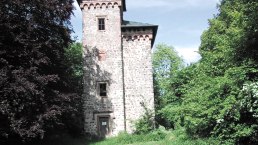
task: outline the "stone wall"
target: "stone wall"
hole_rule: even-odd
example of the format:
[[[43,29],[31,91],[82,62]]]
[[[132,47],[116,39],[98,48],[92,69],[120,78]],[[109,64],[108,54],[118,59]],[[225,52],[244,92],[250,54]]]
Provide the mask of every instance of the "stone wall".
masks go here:
[[[98,135],[98,117],[103,116],[107,116],[110,118],[109,125],[111,129],[109,136],[113,136],[126,129],[130,133],[134,131],[133,123],[141,117],[145,112],[143,105],[154,111],[153,77],[152,74],[151,51],[151,42],[153,38],[153,30],[150,28],[137,28],[133,29],[121,28],[121,24],[123,17],[121,0],[83,0],[80,6],[82,8],[83,16],[83,35],[84,57],[84,105],[85,123],[84,127],[86,132],[94,135]],[[98,89],[97,87],[99,82],[106,82],[108,85],[107,90],[107,97],[102,97],[98,96]],[[105,18],[105,30],[98,30],[98,18]],[[121,29],[125,30],[121,33]]]
[[[154,104],[153,81],[152,67],[151,56],[151,47],[152,33],[153,33],[151,29],[134,29],[136,30],[131,29],[130,31],[126,30],[126,31],[122,33],[123,37],[123,52],[124,60],[125,94],[125,103],[127,132],[132,133],[134,130],[134,124],[136,120],[143,116],[146,110],[144,109],[143,105],[149,109],[154,111]]]
[[[88,133],[97,135],[97,116],[110,116],[111,121],[110,122],[111,132],[110,136],[118,134],[120,131],[124,131],[124,122],[123,87],[122,63],[121,42],[121,6],[121,0],[113,0],[111,4],[107,1],[102,3],[97,3],[94,1],[84,1],[81,5],[83,13],[83,35],[84,57],[84,79],[85,117],[85,132]],[[98,97],[97,92],[97,82],[108,82],[108,93],[107,98]],[[106,27],[107,28],[103,31],[98,30],[98,17],[105,18]],[[100,52],[105,56],[100,62],[98,56]]]

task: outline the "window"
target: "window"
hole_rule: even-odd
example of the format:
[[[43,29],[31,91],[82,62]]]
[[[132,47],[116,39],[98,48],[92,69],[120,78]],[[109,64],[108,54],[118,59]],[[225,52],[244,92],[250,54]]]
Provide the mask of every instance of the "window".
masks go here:
[[[98,95],[101,97],[107,97],[107,83],[103,82],[99,83],[98,84]]]
[[[105,30],[105,18],[99,18],[98,21],[98,29],[101,30]]]

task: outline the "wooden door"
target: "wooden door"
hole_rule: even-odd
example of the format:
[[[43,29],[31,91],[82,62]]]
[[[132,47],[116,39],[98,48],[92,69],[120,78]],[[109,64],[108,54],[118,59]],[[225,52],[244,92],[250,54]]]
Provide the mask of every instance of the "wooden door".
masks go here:
[[[109,133],[110,128],[109,125],[109,117],[99,117],[98,121],[99,135],[101,138],[105,138]]]

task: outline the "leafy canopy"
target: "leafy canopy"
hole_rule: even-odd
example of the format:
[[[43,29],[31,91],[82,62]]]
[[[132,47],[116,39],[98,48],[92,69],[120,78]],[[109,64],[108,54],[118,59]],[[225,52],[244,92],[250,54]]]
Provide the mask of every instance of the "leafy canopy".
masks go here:
[[[26,141],[37,138],[43,138],[46,132],[66,128],[66,119],[76,112],[79,98],[77,92],[67,80],[71,75],[67,73],[68,67],[64,64],[65,56],[65,48],[68,48],[72,41],[70,37],[71,29],[69,20],[73,9],[73,0],[10,0],[1,0],[0,3],[0,89],[0,143],[6,144],[16,140],[21,140]]]
[[[213,136],[218,137],[222,140],[227,140],[235,144],[258,144],[257,107],[257,99],[256,94],[257,90],[258,70],[258,48],[258,26],[257,22],[258,18],[258,2],[255,0],[222,0],[219,6],[219,14],[209,21],[210,26],[203,34],[201,38],[201,45],[199,49],[202,59],[198,62],[187,67],[178,72],[175,78],[171,83],[170,88],[176,87],[177,89],[173,90],[174,94],[167,97],[173,100],[175,96],[182,99],[177,103],[167,102],[160,111],[163,116],[172,122],[178,122],[177,124],[185,127],[188,134],[194,137],[208,137]]]

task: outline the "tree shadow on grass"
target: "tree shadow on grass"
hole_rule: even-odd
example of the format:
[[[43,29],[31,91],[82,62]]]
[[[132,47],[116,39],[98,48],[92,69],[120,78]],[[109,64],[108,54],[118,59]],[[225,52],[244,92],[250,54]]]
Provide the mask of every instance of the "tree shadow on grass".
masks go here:
[[[93,143],[95,143],[103,140],[100,139],[94,139],[96,138],[92,139],[91,137],[91,139],[87,136],[82,136],[84,135],[73,137],[75,136],[72,136],[68,134],[64,134],[62,135],[58,135],[49,137],[45,139],[39,143],[35,144],[31,144],[34,145],[89,145]]]

